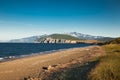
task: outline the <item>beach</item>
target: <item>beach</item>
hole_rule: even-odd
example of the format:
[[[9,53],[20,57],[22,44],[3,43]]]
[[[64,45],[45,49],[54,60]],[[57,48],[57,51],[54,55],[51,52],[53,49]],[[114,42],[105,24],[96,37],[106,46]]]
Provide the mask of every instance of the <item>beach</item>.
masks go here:
[[[24,80],[24,77],[29,77],[27,76],[33,77],[37,77],[43,69],[41,68],[44,66],[55,65],[68,63],[74,60],[81,59],[82,61],[89,59],[89,56],[93,57],[97,56],[101,56],[104,52],[104,50],[99,46],[90,46],[88,47],[77,48],[62,50],[63,51],[54,52],[47,54],[45,54],[33,56],[22,58],[10,61],[8,61],[0,63],[0,80]]]

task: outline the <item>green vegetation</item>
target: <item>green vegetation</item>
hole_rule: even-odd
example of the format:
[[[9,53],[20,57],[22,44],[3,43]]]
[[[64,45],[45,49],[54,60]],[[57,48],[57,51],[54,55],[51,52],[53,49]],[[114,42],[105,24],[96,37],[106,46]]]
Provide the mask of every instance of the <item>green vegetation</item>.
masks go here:
[[[79,38],[75,37],[65,34],[51,34],[53,35],[45,36],[41,37],[36,39],[35,42],[44,42],[46,39],[47,38],[59,39],[72,40],[81,40]]]
[[[54,39],[60,39],[73,40],[81,40],[79,38],[68,35],[64,34],[53,34],[48,36]]]
[[[95,68],[91,71],[89,76],[89,80],[120,80],[120,45],[115,44],[111,44],[109,45],[105,45],[104,48],[106,52],[106,56],[104,56],[100,58],[100,63],[95,67],[97,68]]]

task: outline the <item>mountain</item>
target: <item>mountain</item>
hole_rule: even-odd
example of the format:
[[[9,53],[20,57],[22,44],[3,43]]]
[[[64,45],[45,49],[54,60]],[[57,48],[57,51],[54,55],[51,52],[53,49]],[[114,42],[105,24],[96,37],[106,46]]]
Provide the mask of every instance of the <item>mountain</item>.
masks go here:
[[[0,43],[4,43],[8,42],[8,40],[0,40]]]
[[[45,37],[47,35],[42,35],[40,36],[33,36],[20,39],[14,39],[9,41],[9,42],[16,43],[31,43],[36,42],[34,41],[38,38]]]
[[[48,35],[44,34],[46,35],[34,36],[28,37],[20,39],[14,39],[9,41],[9,42],[16,43],[31,43],[38,42],[45,39],[45,38],[50,37],[58,39],[63,39],[61,38],[65,39],[63,38],[67,39],[69,39],[73,40],[71,39],[75,40],[73,39],[79,40],[77,39],[86,40],[95,40],[106,41],[110,41],[114,39],[114,38],[109,37],[97,36],[96,36],[85,34],[74,32],[69,32],[71,33],[57,34],[52,34]]]
[[[106,41],[110,41],[114,39],[115,38],[101,36],[96,36],[85,34],[75,32],[71,32],[69,33],[64,33],[75,37],[76,37],[80,39],[87,40],[95,40]]]
[[[34,42],[34,40],[38,37],[40,36],[31,36],[33,37],[29,37],[18,39],[14,39],[9,41],[9,42],[16,43],[30,43]]]

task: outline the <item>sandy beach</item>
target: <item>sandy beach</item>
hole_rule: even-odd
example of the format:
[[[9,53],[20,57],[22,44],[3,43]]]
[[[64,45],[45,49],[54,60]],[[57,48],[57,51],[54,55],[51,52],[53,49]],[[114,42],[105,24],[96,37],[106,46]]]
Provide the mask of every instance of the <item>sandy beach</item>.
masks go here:
[[[11,61],[4,62],[0,63],[0,80],[23,80],[25,76],[26,77],[29,77],[27,76],[34,77],[38,76],[41,71],[42,71],[42,67],[44,66],[55,65],[60,64],[64,64],[69,62],[73,60],[79,59],[83,59],[86,55],[97,56],[102,55],[100,54],[104,53],[104,49],[103,51],[102,48],[99,46],[88,46],[90,47],[77,48],[69,49],[61,51],[55,52],[48,54],[34,56],[18,59]]]

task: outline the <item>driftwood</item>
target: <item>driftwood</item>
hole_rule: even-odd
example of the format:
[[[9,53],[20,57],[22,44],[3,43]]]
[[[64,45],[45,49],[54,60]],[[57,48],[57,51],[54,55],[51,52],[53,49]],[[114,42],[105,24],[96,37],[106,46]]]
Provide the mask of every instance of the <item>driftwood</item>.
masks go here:
[[[58,65],[49,65],[48,67],[44,66],[41,68],[44,70],[49,70],[54,68]]]

